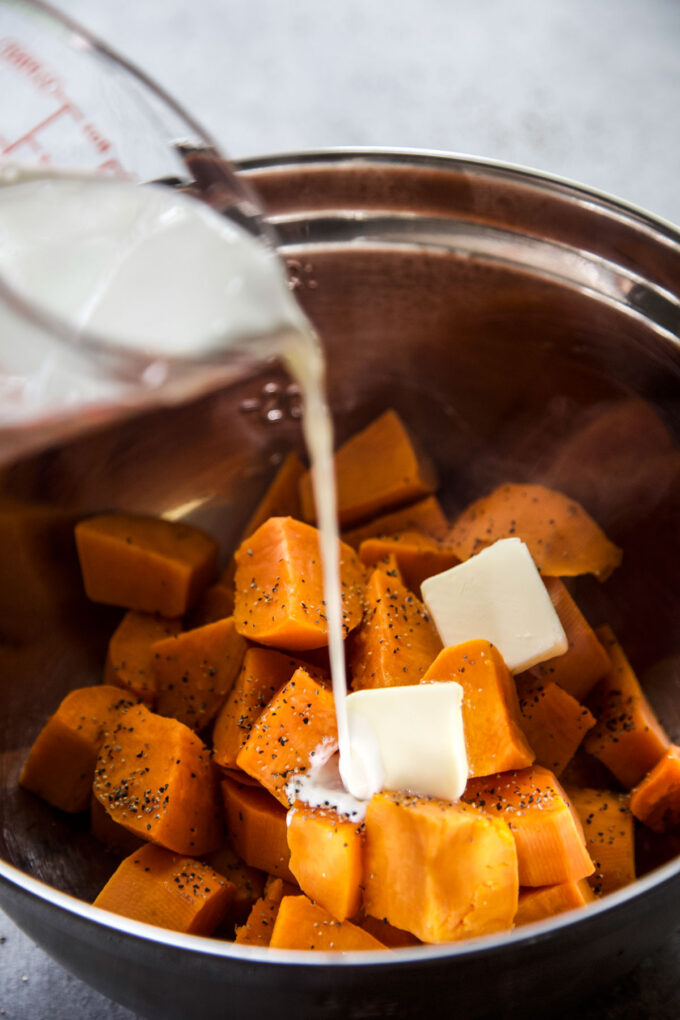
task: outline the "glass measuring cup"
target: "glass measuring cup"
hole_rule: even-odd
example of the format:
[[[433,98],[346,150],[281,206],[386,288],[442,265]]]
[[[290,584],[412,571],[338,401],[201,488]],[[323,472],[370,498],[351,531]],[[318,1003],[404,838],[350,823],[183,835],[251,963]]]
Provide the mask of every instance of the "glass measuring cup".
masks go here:
[[[0,94],[11,99],[0,108],[0,184],[7,188],[31,175],[76,174],[138,183],[157,182],[199,198],[242,229],[273,247],[273,237],[263,221],[256,197],[219,152],[208,133],[152,82],[65,16],[38,0],[0,0]],[[0,344],[0,460],[122,412],[126,408],[154,399],[177,400],[177,391],[168,386],[168,371],[154,359],[105,348],[61,317],[43,295],[22,290],[0,264],[0,336],[12,339]],[[239,372],[237,365],[222,366],[220,378]],[[194,372],[192,385],[198,386],[198,375]],[[94,399],[83,399],[87,390]],[[218,383],[214,373],[209,385]],[[185,372],[184,386],[191,385]]]
[[[236,177],[207,131],[149,78],[63,14],[39,0],[0,0],[0,94],[7,98],[0,112],[0,160],[25,165],[91,171],[138,182],[160,180],[198,188],[204,199],[257,232],[262,228],[257,200],[246,184]]]

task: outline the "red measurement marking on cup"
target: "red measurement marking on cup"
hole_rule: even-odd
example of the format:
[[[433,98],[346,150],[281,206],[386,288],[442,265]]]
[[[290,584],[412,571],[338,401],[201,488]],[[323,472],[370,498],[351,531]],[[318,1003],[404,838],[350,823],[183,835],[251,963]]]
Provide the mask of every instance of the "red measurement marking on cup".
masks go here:
[[[71,110],[70,104],[64,104],[40,122],[32,127],[28,132],[21,136],[3,149],[3,154],[8,154],[20,147],[23,144],[27,142],[35,142],[38,133],[63,115]]]
[[[59,101],[64,102],[68,101],[59,78],[37,58],[19,41],[9,38],[0,39],[0,58],[29,80],[39,90],[54,96]]]
[[[97,169],[102,169],[117,175],[124,175],[124,170],[113,154],[114,145],[96,125],[87,119],[77,105],[68,98],[60,77],[31,52],[23,43],[15,39],[5,38],[0,40],[0,60],[21,76],[38,91],[57,103],[57,107],[17,138],[10,140],[4,138],[0,140],[0,154],[8,155],[25,146],[38,156],[41,163],[50,163],[49,147],[42,143],[41,136],[45,130],[61,120],[70,118],[87,142],[103,160]]]

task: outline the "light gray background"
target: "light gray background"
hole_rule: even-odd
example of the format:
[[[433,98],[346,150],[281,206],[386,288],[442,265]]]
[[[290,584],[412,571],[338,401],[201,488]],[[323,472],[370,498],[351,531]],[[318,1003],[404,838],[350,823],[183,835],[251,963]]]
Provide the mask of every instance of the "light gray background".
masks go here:
[[[328,146],[387,145],[451,150],[506,160],[553,172],[610,192],[680,224],[680,0],[334,0],[66,0],[57,4],[152,75],[199,119],[233,157]],[[0,1017],[22,1020],[127,1020],[132,1014],[94,994],[47,959],[0,912]],[[598,1018],[672,1020],[680,1016],[679,936],[603,998],[578,1011],[581,1020]]]
[[[550,171],[608,191],[680,224],[680,2],[674,0],[338,0],[63,0],[58,4],[150,73],[206,125],[234,158],[326,146],[382,145],[433,148],[498,158]]]

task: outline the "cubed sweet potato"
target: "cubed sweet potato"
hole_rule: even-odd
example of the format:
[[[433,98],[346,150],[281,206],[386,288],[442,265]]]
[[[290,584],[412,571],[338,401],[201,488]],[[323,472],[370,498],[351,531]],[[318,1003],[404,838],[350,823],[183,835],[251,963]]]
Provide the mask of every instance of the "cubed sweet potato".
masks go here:
[[[95,516],[79,522],[75,530],[76,541],[86,594],[94,601],[161,615],[170,618],[181,616],[193,605],[204,588],[213,579],[217,564],[217,543],[203,531],[191,525],[147,516],[119,513]]]
[[[338,516],[341,527],[346,528],[430,494],[436,489],[436,476],[431,462],[417,450],[399,416],[392,410],[388,410],[345,442],[336,452],[334,457],[338,502]],[[306,520],[313,521],[315,516],[310,473],[301,479],[300,490],[303,513]]]
[[[175,854],[158,846],[146,845],[124,859],[94,901],[95,906],[135,920],[191,934],[210,935],[226,914],[235,895],[235,886],[207,865],[195,859]]]
[[[214,769],[209,750],[191,730],[179,721],[158,715],[140,704],[129,709],[105,734],[95,769],[94,792],[113,819],[141,837],[180,854],[201,855],[218,847],[222,841],[222,821],[217,798],[218,794]]]
[[[488,816],[468,804],[439,801],[395,793],[383,793],[374,796],[369,803],[366,816],[365,911],[413,934],[424,942],[441,943],[504,930],[512,926],[518,899],[518,868],[515,841],[505,820]]]
[[[99,750],[107,730],[116,724],[122,713],[136,703],[137,699],[130,693],[123,692],[119,687],[107,684],[76,689],[68,694],[40,732],[23,767],[20,777],[21,785],[63,811],[74,813],[85,810],[90,803],[93,778]]]
[[[290,517],[269,518],[252,536],[244,541],[236,552],[235,605],[234,615],[237,632],[255,642],[287,651],[297,652],[324,647],[329,643],[318,530]],[[354,551],[342,543],[340,549],[340,565],[343,611],[343,625],[345,634],[354,628],[361,619],[364,570]]]

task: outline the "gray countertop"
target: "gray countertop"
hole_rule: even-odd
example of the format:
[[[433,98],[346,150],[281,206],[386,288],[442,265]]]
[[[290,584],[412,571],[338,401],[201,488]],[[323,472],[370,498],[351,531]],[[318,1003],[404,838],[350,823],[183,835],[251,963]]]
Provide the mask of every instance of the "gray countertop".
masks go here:
[[[57,0],[59,5],[151,74],[204,123],[233,158],[329,146],[377,145],[442,149],[505,160],[556,173],[609,192],[680,224],[680,189],[676,180],[680,159],[680,4],[675,0],[486,0],[482,4],[460,0],[305,0],[199,0],[191,4],[177,0]]]
[[[378,145],[442,149],[495,158],[547,170],[611,193],[680,224],[680,2],[669,0],[487,0],[483,4],[449,0],[338,0],[333,4],[310,0],[195,0],[62,0],[57,4],[151,74],[192,112],[235,159],[270,152],[336,146]],[[23,1020],[127,1020],[132,1014],[98,995],[49,960],[0,911],[0,1017]],[[572,1013],[584,1020],[676,1019],[680,1014],[680,932],[612,989]]]

